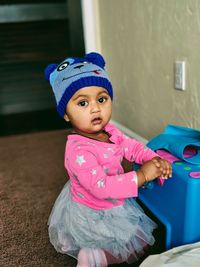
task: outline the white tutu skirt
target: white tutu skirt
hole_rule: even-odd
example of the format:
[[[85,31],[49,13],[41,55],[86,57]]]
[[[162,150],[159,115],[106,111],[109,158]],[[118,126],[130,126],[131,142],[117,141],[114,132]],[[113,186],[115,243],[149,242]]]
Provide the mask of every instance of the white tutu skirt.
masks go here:
[[[64,253],[76,258],[81,248],[99,248],[110,254],[119,260],[126,261],[130,263],[137,260],[143,254],[146,247],[153,245],[155,240],[152,234],[153,230],[156,228],[156,224],[148,217],[147,217],[142,209],[133,198],[127,199],[124,205],[115,207],[111,209],[101,210],[96,210],[72,201],[70,190],[70,182],[67,182],[57,199],[55,203],[48,222],[49,228],[49,233],[50,241],[58,252]]]

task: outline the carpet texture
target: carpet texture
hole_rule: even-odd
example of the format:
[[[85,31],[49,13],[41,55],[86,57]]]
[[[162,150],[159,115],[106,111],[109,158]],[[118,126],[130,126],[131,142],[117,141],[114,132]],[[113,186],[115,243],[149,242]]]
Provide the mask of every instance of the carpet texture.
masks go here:
[[[49,242],[47,228],[47,220],[53,204],[60,191],[67,180],[66,172],[63,166],[63,157],[66,139],[67,131],[63,130],[47,132],[5,137],[0,138],[0,238],[0,259],[0,266],[9,267],[32,267],[36,266],[46,267],[44,266],[57,267],[76,266],[76,260],[68,256],[57,253]]]

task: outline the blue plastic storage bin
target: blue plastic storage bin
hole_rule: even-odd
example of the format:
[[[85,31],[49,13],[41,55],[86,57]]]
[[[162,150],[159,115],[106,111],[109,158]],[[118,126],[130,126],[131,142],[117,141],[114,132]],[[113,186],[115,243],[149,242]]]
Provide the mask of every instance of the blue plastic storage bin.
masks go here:
[[[139,193],[139,198],[142,202],[164,226],[166,231],[166,237],[165,244],[166,250],[176,246],[200,241],[200,131],[188,128],[171,125],[168,125],[163,133],[151,140],[147,145],[153,150],[164,149],[179,158],[172,163],[173,171],[173,177],[166,180],[163,186],[158,185],[157,181],[153,181],[148,188],[140,188]],[[184,151],[192,146],[196,147],[196,155],[186,158],[184,155]]]
[[[141,188],[139,191],[139,198],[142,202],[156,217],[166,228],[166,238],[165,242],[166,250],[176,246],[190,243],[200,241],[200,178],[193,178],[189,176],[191,172],[200,172],[200,165],[194,165],[180,161],[178,161],[173,163],[173,177],[164,182],[164,186],[159,186],[156,181],[152,182],[152,186],[148,188]]]

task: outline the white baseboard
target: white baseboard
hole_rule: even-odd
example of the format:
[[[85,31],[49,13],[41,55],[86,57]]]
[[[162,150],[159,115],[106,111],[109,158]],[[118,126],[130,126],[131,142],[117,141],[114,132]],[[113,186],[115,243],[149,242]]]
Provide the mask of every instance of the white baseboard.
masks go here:
[[[112,120],[110,121],[114,124],[123,132],[128,136],[129,136],[133,138],[146,144],[148,141],[148,140],[142,137],[128,128],[124,126],[118,122],[114,120]]]

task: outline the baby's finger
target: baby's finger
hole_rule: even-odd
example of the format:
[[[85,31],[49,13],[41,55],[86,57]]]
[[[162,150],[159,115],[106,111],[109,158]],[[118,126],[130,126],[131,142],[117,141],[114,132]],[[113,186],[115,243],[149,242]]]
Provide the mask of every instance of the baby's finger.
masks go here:
[[[155,165],[155,166],[159,168],[161,166],[160,162],[156,159],[152,159],[152,161]]]
[[[168,178],[168,177],[162,175],[162,176],[159,177],[162,179],[167,180]]]
[[[172,168],[170,163],[166,161],[164,163],[163,161],[165,172],[165,174],[169,177],[173,176],[172,175]]]
[[[170,171],[168,162],[162,159],[161,158],[160,163],[161,165],[160,170],[162,170],[162,175],[166,177],[168,177],[170,175]]]
[[[170,163],[169,168],[169,177],[172,177],[172,167]]]
[[[170,163],[166,161],[165,160],[166,171],[168,176],[171,177],[172,175],[172,168]]]
[[[168,177],[167,171],[164,169],[162,171],[162,176],[166,178]]]

